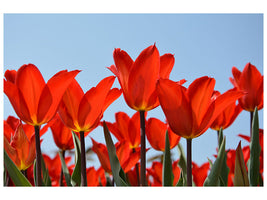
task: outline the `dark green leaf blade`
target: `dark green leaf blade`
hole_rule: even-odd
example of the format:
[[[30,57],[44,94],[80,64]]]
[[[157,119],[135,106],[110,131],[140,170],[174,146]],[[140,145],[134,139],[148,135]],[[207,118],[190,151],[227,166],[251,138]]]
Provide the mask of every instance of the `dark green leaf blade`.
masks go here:
[[[61,152],[58,152],[60,157],[62,167],[63,173],[64,174],[67,186],[72,186],[71,183],[71,177],[68,169],[64,159]]]
[[[44,160],[42,154],[41,157],[41,164],[43,177],[42,180],[42,185],[45,186],[51,186],[51,180],[49,174],[48,168],[46,168]]]
[[[25,176],[23,175],[13,162],[8,155],[4,149],[4,163],[5,165],[9,175],[13,182],[16,186],[32,186]]]
[[[228,175],[230,170],[228,166],[227,165],[227,156],[225,150],[224,153],[224,157],[222,166],[220,176],[220,186],[227,186],[228,184]],[[219,132],[219,149],[222,144],[223,139],[224,137],[223,133],[223,129],[221,128]]]
[[[185,154],[181,144],[179,142],[178,144],[178,148],[180,155],[179,161],[178,164],[181,169],[182,169],[182,173],[180,174],[182,174],[183,182],[183,186],[186,186],[187,184],[187,167]]]
[[[249,182],[250,186],[256,186],[259,184],[259,180],[260,172],[259,174],[260,168],[260,162],[259,157],[260,159],[260,153],[261,147],[259,141],[259,127],[258,112],[257,107],[256,107],[253,114],[252,127],[252,132],[250,144],[250,160],[248,170]]]
[[[165,140],[165,148],[163,162],[163,170],[162,174],[163,182],[163,186],[172,186],[173,182],[173,177],[172,166],[170,150],[170,147],[168,134],[168,130],[166,131]]]
[[[235,168],[234,174],[234,178],[233,183],[234,181],[234,186],[249,186],[248,174],[247,173],[244,159],[243,154],[241,147],[241,141],[240,141],[236,150]]]
[[[220,175],[222,167],[225,154],[225,137],[224,137],[221,145],[220,146],[219,150],[218,155],[212,167],[208,176],[204,182],[204,185],[202,186],[219,186],[220,182]]]
[[[71,184],[74,186],[80,186],[81,182],[81,146],[79,138],[74,132],[72,132],[73,142],[74,140],[75,152],[75,167],[71,177]]]
[[[108,151],[109,158],[112,172],[116,186],[128,186],[126,179],[126,176],[120,164],[116,154],[116,150],[113,142],[109,131],[106,125],[105,121],[103,121],[103,125],[104,133],[106,144]]]

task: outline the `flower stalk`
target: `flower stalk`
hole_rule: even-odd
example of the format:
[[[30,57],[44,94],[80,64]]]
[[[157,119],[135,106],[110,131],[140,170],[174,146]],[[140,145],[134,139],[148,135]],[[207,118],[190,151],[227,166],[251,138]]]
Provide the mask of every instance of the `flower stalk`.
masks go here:
[[[35,132],[36,148],[36,186],[42,186],[41,165],[41,158],[42,154],[41,156],[40,140],[40,126],[36,125],[35,127],[34,125]]]
[[[139,111],[140,115],[140,119],[141,135],[141,155],[140,178],[140,185],[142,186],[146,186],[146,146],[145,129],[145,111]]]
[[[87,186],[86,168],[86,162],[85,147],[84,135],[84,131],[80,131],[80,135],[81,149],[81,182],[82,186]]]
[[[63,186],[63,175],[64,177],[63,170],[63,165],[61,168],[60,181],[60,186]],[[59,153],[63,154],[62,155],[64,161],[65,159],[65,150],[61,150],[63,151]]]
[[[191,158],[192,152],[192,140],[193,139],[189,138],[187,140],[186,138],[187,144],[187,186],[192,186],[192,164],[191,166],[192,160],[192,156]]]

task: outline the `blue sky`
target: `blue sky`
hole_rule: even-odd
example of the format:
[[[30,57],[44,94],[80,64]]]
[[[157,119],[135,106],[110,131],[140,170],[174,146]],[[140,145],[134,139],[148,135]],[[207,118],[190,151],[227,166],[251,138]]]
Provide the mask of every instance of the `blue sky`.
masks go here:
[[[76,78],[85,92],[104,78],[113,74],[106,68],[113,64],[113,48],[120,48],[126,51],[134,60],[143,49],[155,43],[161,55],[167,53],[172,53],[175,57],[175,64],[169,79],[176,80],[187,79],[186,87],[197,78],[203,76],[209,76],[216,79],[215,89],[224,92],[233,87],[229,80],[232,75],[231,68],[235,66],[242,71],[246,63],[251,62],[263,75],[263,14],[258,14],[4,14],[4,71],[8,69],[17,69],[24,64],[33,63],[39,68],[46,81],[57,72],[64,69],[72,70],[77,69],[82,70]],[[201,136],[193,140],[193,149],[192,160],[199,164],[206,162],[208,157],[213,160],[213,155],[216,154],[217,136],[215,131],[209,130]],[[231,127],[225,130],[226,140],[226,148],[236,148],[240,139],[236,135],[240,133],[249,135],[249,112],[243,111]],[[136,112],[128,107],[122,96],[113,103],[104,114],[104,120],[114,122],[114,114],[119,111],[124,111],[131,116]],[[51,155],[57,150],[50,131],[45,134],[42,146],[42,151]],[[102,127],[97,127],[86,139],[86,147],[91,146],[90,136],[97,141],[104,143]],[[16,115],[6,96],[4,94],[4,120],[10,115]],[[147,113],[149,117],[155,117],[165,121],[163,110],[159,107]],[[94,161],[86,166],[99,166],[98,158],[94,157]],[[263,128],[263,111],[260,111],[260,128]],[[159,153],[151,150],[147,153],[147,158]],[[177,149],[175,147],[173,159],[178,159]],[[120,87],[116,79],[114,87]],[[185,140],[181,139],[181,142],[185,149]],[[244,141],[241,146],[249,144]]]

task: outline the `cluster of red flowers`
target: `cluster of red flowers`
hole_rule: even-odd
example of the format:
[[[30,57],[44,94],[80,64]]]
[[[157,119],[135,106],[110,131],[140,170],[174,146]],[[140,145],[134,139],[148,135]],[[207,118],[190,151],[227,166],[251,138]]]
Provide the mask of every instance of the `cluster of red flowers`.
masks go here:
[[[86,168],[86,162],[84,148],[84,138],[97,127],[106,125],[108,129],[117,139],[115,146],[117,158],[130,184],[134,186],[142,185],[159,186],[163,185],[163,159],[153,162],[150,168],[146,168],[145,154],[147,150],[142,141],[145,136],[153,149],[165,152],[165,134],[168,133],[170,149],[176,147],[183,136],[189,143],[194,138],[201,136],[209,127],[217,131],[230,126],[242,110],[253,112],[255,108],[263,109],[263,77],[254,65],[248,63],[242,72],[233,66],[232,70],[233,76],[230,80],[234,87],[222,94],[214,89],[216,79],[205,76],[194,80],[187,88],[182,85],[186,80],[174,81],[170,80],[169,76],[175,63],[174,55],[168,53],[160,56],[156,46],[152,45],[142,51],[135,61],[124,51],[120,49],[115,49],[113,55],[115,64],[108,67],[115,76],[106,77],[96,86],[84,93],[75,77],[80,71],[61,71],[56,74],[46,83],[37,67],[32,64],[23,65],[18,71],[10,70],[5,71],[4,92],[9,99],[19,119],[11,116],[4,120],[4,150],[15,164],[18,169],[22,171],[32,185],[39,185],[34,179],[34,161],[38,164],[38,150],[42,141],[40,137],[50,128],[56,145],[60,149],[70,174],[74,172],[75,164],[70,164],[71,156],[65,157],[65,151],[75,149],[73,134],[77,135],[81,143],[81,173],[82,185],[93,186],[100,186],[113,185],[112,176],[112,169],[107,146],[92,139],[92,151],[96,153],[101,165],[99,169],[92,167]],[[66,185],[59,154],[53,159],[47,155],[41,154],[49,174],[52,186]],[[102,121],[103,114],[110,104],[120,97],[121,93],[129,107],[137,111],[132,117],[123,112],[115,112],[115,123]],[[200,166],[190,160],[186,160],[193,164],[189,168],[193,177],[193,183],[197,186],[202,186],[210,170],[210,166],[208,162]],[[235,150],[226,150],[227,160],[227,166],[229,167],[228,186],[232,186],[235,169]],[[147,112],[160,105],[166,117],[166,123],[154,118],[147,119]],[[172,162],[173,185],[177,184],[181,177],[182,171],[178,160]],[[259,137],[261,146],[260,163],[260,173],[263,180],[263,131],[261,128]],[[242,148],[245,164],[249,160],[250,154],[249,145]],[[120,83],[121,89],[115,88],[111,89],[116,77]],[[6,185],[14,184],[7,174]],[[244,139],[250,142],[250,137],[240,135]]]

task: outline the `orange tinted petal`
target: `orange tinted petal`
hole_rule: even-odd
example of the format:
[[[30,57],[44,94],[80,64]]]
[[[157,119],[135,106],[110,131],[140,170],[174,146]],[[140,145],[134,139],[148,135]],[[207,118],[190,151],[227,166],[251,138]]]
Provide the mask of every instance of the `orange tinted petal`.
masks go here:
[[[20,161],[18,157],[16,149],[11,146],[8,141],[6,137],[4,137],[4,149],[13,162],[15,163],[17,167],[20,167]]]
[[[160,70],[159,74],[161,78],[168,79],[174,65],[175,59],[174,60],[174,55],[172,54],[165,54],[161,56],[160,57]]]
[[[186,88],[170,80],[166,79],[160,79],[157,84],[157,90],[160,103],[161,106],[169,124],[173,132],[183,137],[187,137],[191,134],[192,130],[193,121],[192,116],[192,112],[189,101],[186,95]]]
[[[119,131],[120,135],[119,138],[120,136],[120,141],[129,140],[128,135],[128,130],[130,119],[130,118],[126,113],[122,112],[118,112],[115,114],[116,124],[116,125]]]
[[[48,81],[46,85],[47,85],[42,92],[42,94],[38,107],[38,122],[41,123],[45,123],[52,119],[52,118],[55,114],[58,108],[60,102],[66,90],[70,84],[71,84],[75,77],[80,71],[76,70],[68,72],[65,70],[66,71],[61,71],[56,74],[51,78]],[[51,102],[49,109],[47,106],[47,101],[50,102],[50,98],[52,99],[52,104]],[[46,114],[45,112],[46,109]]]
[[[232,72],[234,79],[231,80],[233,81],[231,81],[234,86],[237,87],[239,85],[239,81],[241,74],[241,73],[236,67],[232,67]]]
[[[129,106],[138,111],[141,110],[148,110],[146,109],[152,105],[148,105],[148,101],[151,96],[155,90],[155,84],[159,77],[160,63],[160,59],[158,50],[155,45],[149,47],[142,51],[134,63],[132,68],[130,72],[128,83],[129,96],[132,100],[133,105]],[[154,95],[155,97],[154,101],[157,101],[156,95]]]
[[[187,90],[188,98],[190,99],[193,113],[194,121],[194,128],[192,129],[197,129],[197,128],[200,124],[203,118],[206,113],[209,106],[211,102],[211,99],[213,92],[215,84],[215,79],[206,76],[197,79],[191,83]]]
[[[122,92],[122,91],[117,88],[112,88],[114,89],[111,89],[108,93],[104,103],[103,112],[108,108],[110,104],[111,104],[118,98],[119,98]]]
[[[5,77],[7,81],[14,83],[15,83],[16,75],[17,74],[16,70],[6,70],[5,75],[4,73],[4,77]]]
[[[140,144],[141,137],[140,134],[140,113],[138,112],[136,112],[131,118],[129,122],[128,129],[129,130],[125,133],[128,133],[128,139],[130,143],[132,149],[133,148],[137,148]],[[147,115],[147,112],[145,112],[145,119]]]
[[[90,89],[84,96],[81,100],[79,107],[78,116],[78,120],[80,127],[87,129],[88,129],[92,126],[102,113],[105,101],[111,87],[115,79],[113,75],[102,80],[97,86]]]
[[[25,107],[27,107],[32,120],[35,122],[36,121],[38,104],[41,94],[42,91],[45,86],[45,82],[42,75],[39,70],[36,66],[32,64],[27,64],[29,65],[24,65],[17,71],[16,84],[20,92],[20,95],[24,98],[25,102]]]
[[[25,164],[27,168],[34,163],[35,158],[36,156],[36,152],[35,147],[36,149],[35,144],[35,135],[33,135],[30,139],[29,147],[29,151],[27,152],[29,152],[27,156],[27,159],[25,160]]]

